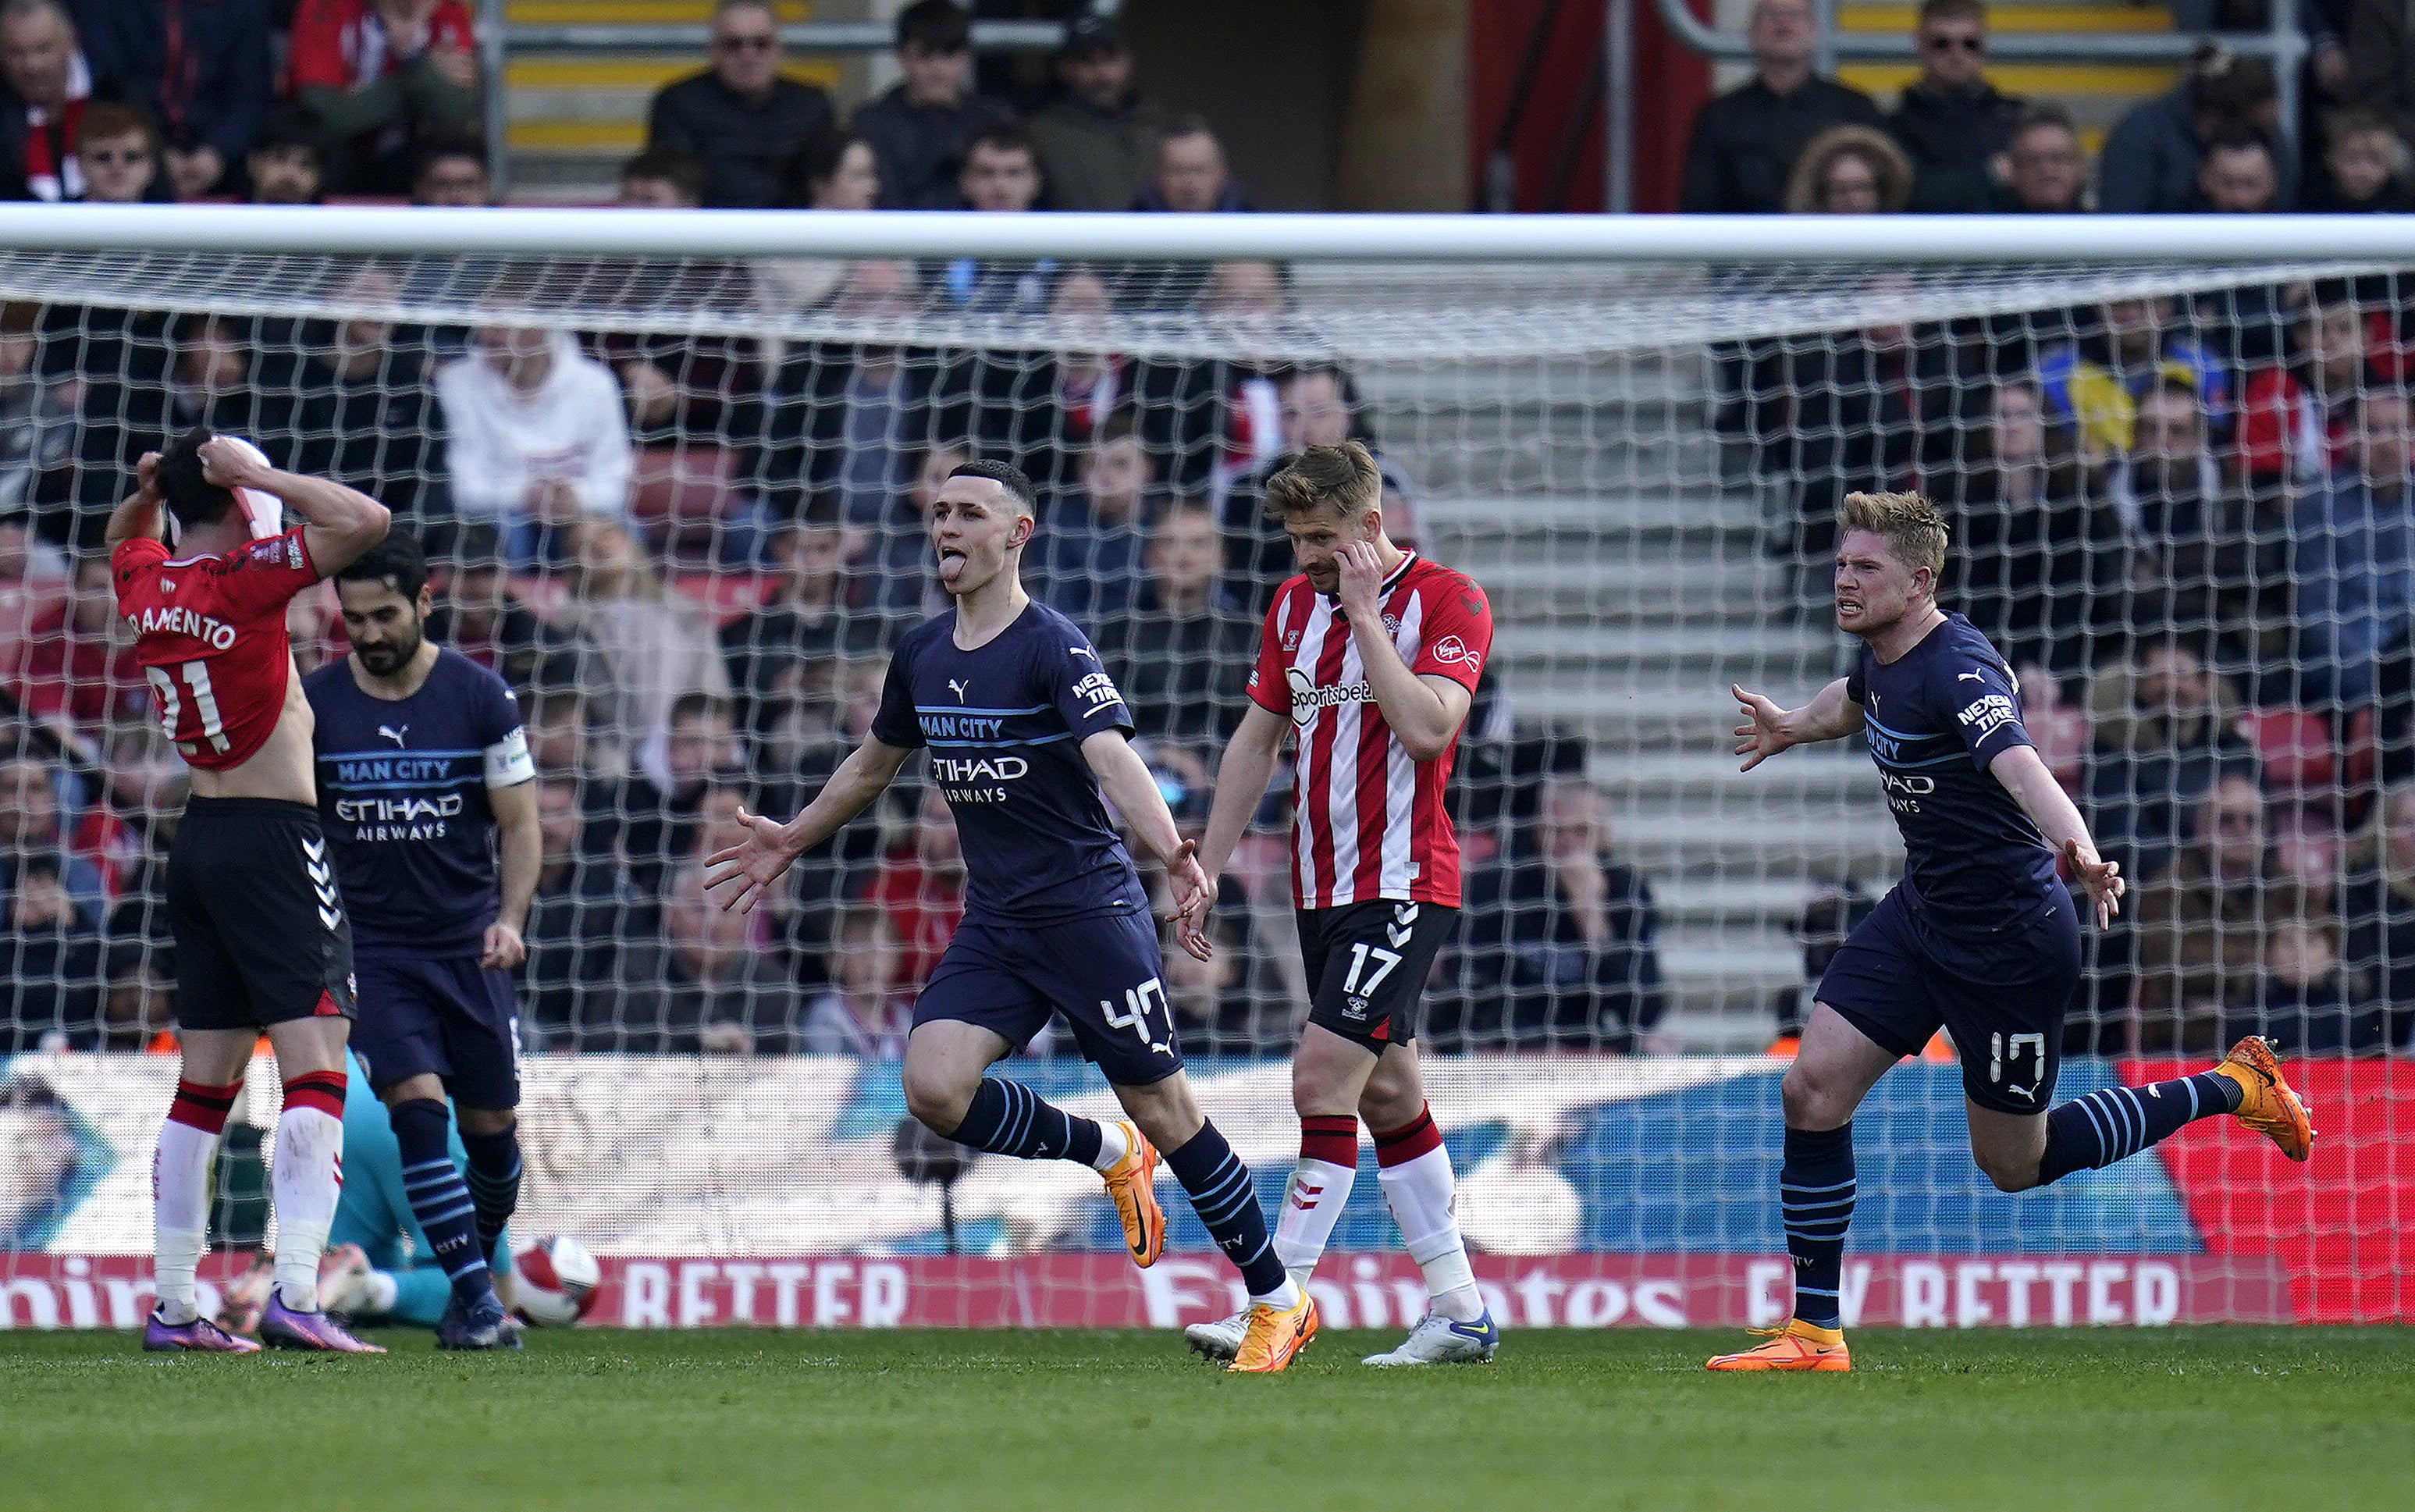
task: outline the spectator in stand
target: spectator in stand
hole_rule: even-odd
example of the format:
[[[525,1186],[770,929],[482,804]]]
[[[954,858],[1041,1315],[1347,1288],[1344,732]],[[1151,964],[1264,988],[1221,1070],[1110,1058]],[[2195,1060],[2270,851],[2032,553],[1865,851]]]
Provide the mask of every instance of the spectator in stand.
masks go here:
[[[782,207],[802,209],[867,211],[878,207],[880,191],[878,161],[870,142],[854,132],[832,127],[808,135],[782,161],[779,171]]]
[[[735,1055],[792,1052],[802,1013],[798,985],[779,936],[787,921],[787,895],[776,889],[750,912],[733,912],[704,893],[705,858],[743,842],[749,831],[739,816],[755,805],[742,789],[728,782],[714,782],[701,800],[692,837],[666,879],[662,909],[667,1025],[672,1037],[668,1048]]]
[[[2328,280],[2314,285],[2291,320],[2282,360],[2260,365],[2242,375],[2237,428],[2237,467],[2253,480],[2287,478],[2312,485],[2352,463],[2353,404],[2361,388],[2383,379],[2367,359],[2368,330],[2387,337],[2387,319],[2370,323],[2348,281]]]
[[[67,600],[34,621],[25,638],[17,644],[10,690],[22,716],[47,726],[62,745],[96,758],[112,726],[142,721],[149,709],[148,685],[118,612],[107,559],[89,555],[77,561]]]
[[[1264,614],[1277,590],[1297,569],[1292,546],[1280,523],[1267,517],[1264,507],[1265,487],[1270,476],[1305,449],[1355,439],[1372,446],[1372,439],[1360,424],[1356,396],[1348,376],[1336,365],[1312,363],[1287,369],[1277,383],[1282,450],[1230,490],[1222,512],[1226,548],[1227,589],[1241,608],[1254,616]],[[1375,456],[1387,495],[1409,496],[1413,490],[1379,451]]]
[[[34,1050],[45,1035],[87,1036],[98,1026],[103,977],[102,928],[104,903],[101,877],[90,862],[62,850],[55,769],[21,741],[0,762],[0,1046]]]
[[[859,1059],[891,1061],[902,1059],[906,1039],[911,1027],[911,999],[892,990],[898,952],[889,921],[878,907],[855,904],[840,909],[829,959],[832,986],[806,1005],[795,1047],[800,1054],[848,1055]]]
[[[703,204],[710,171],[704,160],[690,151],[653,146],[623,161],[619,172],[616,203],[622,208],[667,209],[696,209]]]
[[[2344,924],[2343,964],[2349,976],[2386,1009],[2389,1043],[2415,1049],[2415,784],[2401,778],[2384,790],[2364,831],[2349,850],[2340,914]]]
[[[1468,954],[1478,995],[1499,1002],[1499,1021],[1472,1025],[1477,1035],[1514,1048],[1619,1054],[1674,1052],[1674,1044],[1656,1030],[1667,1008],[1658,956],[1658,916],[1649,885],[1639,874],[1611,859],[1608,805],[1601,792],[1579,773],[1544,779],[1533,836],[1521,835],[1498,861],[1476,869],[1468,880]]]
[[[1844,125],[1825,129],[1806,145],[1788,180],[1784,207],[1791,214],[1852,215],[1891,214],[1905,210],[1913,184],[1912,164],[1900,148],[1883,131],[1859,125]]]
[[[733,690],[738,726],[752,740],[765,733],[787,712],[782,687],[794,688],[793,675],[802,664],[818,664],[823,669],[818,682],[835,691],[832,668],[850,645],[860,644],[860,633],[851,634],[846,567],[847,540],[835,507],[828,499],[816,499],[797,517],[774,529],[765,552],[772,579],[761,607],[724,625],[718,636],[728,682]]]
[[[959,181],[961,197],[958,207],[985,213],[1020,214],[1034,210],[1042,190],[1036,157],[1024,128],[1010,120],[985,127],[966,147]],[[984,260],[965,257],[925,266],[925,282],[950,304],[969,309],[1030,313],[1045,308],[1057,264],[1052,258]]]
[[[626,516],[634,460],[619,387],[610,369],[580,353],[567,333],[497,322],[477,330],[473,353],[444,365],[436,376],[436,392],[450,431],[448,453],[454,505],[461,519],[491,522],[502,531],[512,562],[525,569],[566,561],[571,527],[589,518],[616,521]]]
[[[643,895],[655,895],[666,873],[692,849],[705,800],[715,785],[743,777],[742,753],[728,700],[715,694],[691,690],[673,700],[666,735],[644,752],[622,787],[611,813],[619,827],[616,845],[632,881]]]
[[[34,501],[37,476],[62,460],[72,441],[74,408],[70,386],[44,382],[38,366],[39,344],[33,329],[38,316],[29,308],[0,309],[0,517],[29,531],[34,521],[22,512]],[[66,561],[52,550],[48,563],[53,576],[64,575]],[[0,587],[19,576],[0,571]],[[9,552],[7,561],[18,561],[17,553]]]
[[[436,615],[430,619],[428,635],[496,673],[526,701],[533,698],[543,663],[549,657],[578,654],[574,637],[548,624],[518,597],[505,572],[500,531],[483,521],[458,531],[445,554],[446,570]]]
[[[2225,1013],[2249,1004],[2259,984],[2264,926],[2270,918],[2272,882],[2279,870],[2270,857],[2264,798],[2252,781],[2241,776],[2224,776],[2198,801],[2190,843],[2168,872],[2135,888],[2138,1020],[2135,1051],[2198,1053],[2214,1047]]]
[[[623,955],[636,934],[630,921],[639,909],[612,860],[591,853],[581,844],[583,822],[579,785],[567,775],[548,771],[539,775],[537,792],[541,863],[524,936],[528,955],[522,977],[534,1045],[546,1049],[618,1049],[616,1032],[627,1016],[628,984],[643,973],[623,967]]]
[[[2225,126],[2205,140],[2198,166],[2195,195],[2186,208],[2197,213],[2237,214],[2270,213],[2286,208],[2279,201],[2280,176],[2270,143],[2258,131],[2242,126]]]
[[[22,869],[30,866],[46,868],[83,927],[97,932],[109,901],[107,878],[94,860],[71,848],[68,837],[76,817],[63,801],[70,781],[36,735],[20,727],[0,733],[0,863]]]
[[[2101,849],[2121,860],[2134,884],[2160,875],[2185,843],[2198,800],[2222,779],[2236,777],[2253,784],[2258,775],[2256,754],[2240,730],[2233,692],[2188,642],[2175,638],[2151,639],[2127,662],[2100,670],[2091,681],[2087,698],[2094,733],[2086,766],[2084,805]]]
[[[894,631],[938,611],[946,601],[935,576],[927,521],[938,493],[952,468],[972,458],[972,449],[961,441],[935,443],[913,457],[907,486],[883,505],[883,513],[868,524],[865,545],[850,562],[850,570],[862,583],[867,608],[880,616]]]
[[[1242,213],[1253,208],[1230,171],[1224,148],[1206,117],[1194,114],[1178,117],[1168,123],[1157,142],[1146,187],[1130,208],[1142,211],[1186,213]]]
[[[2199,165],[2205,144],[2227,130],[2245,127],[2260,133],[2269,141],[2278,125],[2277,93],[2272,68],[2261,59],[2242,57],[2211,39],[2199,45],[2191,62],[2188,77],[2172,89],[2135,106],[2112,127],[2100,157],[2099,209],[2113,214],[2172,213],[2190,209],[2199,188]],[[2276,196],[2286,202],[2291,194],[2285,181]]]
[[[2006,175],[1987,207],[2002,214],[2075,214],[2086,212],[2089,169],[2087,155],[2070,112],[2057,104],[2042,103],[2025,106],[2012,127],[2005,152]]]
[[[1693,120],[1685,163],[1679,207],[1688,213],[1775,213],[1782,210],[1790,173],[1807,143],[1825,128],[1843,124],[1882,127],[1882,113],[1867,95],[1812,72],[1817,25],[1810,0],[1757,0],[1748,33],[1755,76],[1752,81],[1702,105]]]
[[[96,78],[114,81],[158,120],[164,135],[165,185],[175,201],[194,201],[222,190],[250,147],[254,133],[274,102],[271,24],[262,0],[71,0],[81,36]]]
[[[2327,172],[2322,192],[2306,208],[2328,213],[2415,213],[2415,195],[2409,191],[2409,144],[2381,113],[2361,106],[2336,111],[2328,120],[2324,161]]]
[[[82,172],[75,158],[82,113],[94,94],[95,79],[71,16],[60,0],[8,0],[0,6],[0,199],[60,202],[80,199],[84,191]]]
[[[257,397],[249,384],[254,366],[251,339],[256,333],[254,322],[227,315],[202,314],[183,316],[171,329],[172,361],[164,390],[166,430],[179,434],[199,425],[216,431],[249,436],[257,427]]]
[[[1904,89],[1887,127],[1911,159],[1914,179],[1909,208],[1917,213],[1976,213],[1989,209],[1996,191],[1998,168],[2023,112],[2023,101],[1998,92],[1982,71],[1988,45],[1988,16],[1983,0],[1925,0],[1919,9],[1914,38],[1920,60],[1919,77]]]
[[[785,76],[779,20],[771,0],[718,0],[712,18],[711,67],[665,85],[654,97],[649,111],[648,147],[689,153],[705,161],[709,172],[702,202],[714,207],[767,207],[779,203],[778,164],[801,141],[833,125],[836,113],[823,89]]]
[[[320,144],[330,189],[346,194],[390,196],[409,191],[416,144],[433,133],[471,133],[478,125],[481,81],[472,13],[465,0],[300,0],[292,29],[287,84],[288,96],[316,114],[324,129]]]
[[[2288,1056],[2378,1055],[2406,1045],[2406,1031],[2395,1023],[2389,1004],[2372,995],[2369,978],[2360,972],[2353,979],[2343,964],[2340,922],[2321,909],[2312,908],[2271,921],[2265,931],[2262,976],[2251,1005],[2226,1016],[2219,1043],[2252,1034],[2265,1036],[2279,1054]]]
[[[1089,444],[1112,415],[1132,411],[1132,387],[1138,365],[1110,349],[1114,302],[1104,278],[1089,265],[1076,263],[1058,272],[1049,297],[1050,326],[1059,341],[1092,337],[1092,342],[1061,350],[982,350],[972,354],[961,382],[972,404],[971,422],[982,454],[1013,461],[1049,501],[1077,484],[1077,471]]]
[[[168,180],[159,172],[157,128],[148,117],[131,107],[95,101],[84,110],[75,157],[85,187],[82,198],[85,202],[131,203],[170,200]]]
[[[1154,467],[1129,412],[1111,417],[1084,453],[1076,487],[1051,502],[1036,545],[1037,571],[1027,578],[1036,596],[1093,631],[1129,607],[1137,588],[1156,478]]]
[[[1162,510],[1149,532],[1142,577],[1129,611],[1108,619],[1100,627],[1096,643],[1118,687],[1123,692],[1139,737],[1203,744],[1226,740],[1244,709],[1241,685],[1254,656],[1257,626],[1237,608],[1222,589],[1222,543],[1215,514],[1203,501],[1183,498]]]
[[[1089,12],[1072,21],[1054,66],[1059,96],[1027,122],[1053,209],[1112,213],[1129,208],[1141,194],[1159,149],[1162,112],[1135,88],[1133,60],[1120,24],[1111,17]]]
[[[334,480],[377,498],[404,524],[441,547],[452,516],[444,412],[431,384],[428,358],[391,321],[354,315],[339,320],[312,319],[298,323],[290,341],[264,352],[248,381],[258,408],[254,429],[247,433],[291,471]],[[375,263],[364,263],[347,274],[334,291],[338,299],[368,307],[395,304],[401,296],[394,274]]]
[[[965,870],[955,819],[939,787],[926,786],[910,841],[886,854],[862,902],[889,919],[897,943],[896,987],[909,996],[921,993],[964,913]]]
[[[2138,400],[2134,444],[2114,471],[2109,487],[2138,541],[2160,603],[2150,593],[2132,610],[2133,624],[2198,636],[2214,634],[2225,666],[2245,675],[2286,666],[2290,646],[2288,502],[2280,489],[2249,491],[2234,486],[2211,458],[2198,395],[2183,381],[2166,379]]]
[[[2415,142],[2415,16],[2410,16],[2403,0],[2351,0],[2346,40],[2348,66],[2347,94],[2350,102],[2378,114],[2392,125],[2402,142]]]
[[[1931,486],[1958,546],[1948,568],[1950,594],[2012,665],[2042,664],[2062,677],[2092,662],[2097,636],[2118,629],[2121,586],[2128,579],[2125,538],[2118,514],[2080,464],[2067,427],[2048,427],[2040,390],[2029,378],[2013,378],[1994,384],[1983,421],[1969,433],[1970,448],[1960,465],[1942,472]]]
[[[903,81],[879,98],[862,105],[854,114],[853,128],[871,143],[878,161],[881,209],[948,209],[961,203],[960,176],[968,145],[986,127],[1010,118],[1005,105],[973,93],[970,15],[951,0],[917,0],[896,15],[896,47]]]
[[[486,146],[477,138],[463,133],[432,133],[412,155],[410,192],[412,204],[428,207],[481,208],[492,205],[494,199]]]
[[[2375,696],[2381,650],[2415,628],[2415,433],[2408,397],[2395,388],[2364,389],[2354,404],[2353,464],[2307,492],[2298,505],[2291,572],[2297,585],[2296,611],[2302,636],[2301,655],[2312,696],[2329,696],[2345,710],[2359,707]]]
[[[2048,344],[2038,354],[2037,368],[2050,423],[2076,427],[2083,457],[2092,465],[2130,449],[2142,397],[2152,390],[2170,384],[2215,417],[2228,414],[2229,379],[2219,362],[2180,329],[2175,303],[2164,295],[2105,302],[2098,322],[2070,338]]]
[[[576,526],[574,560],[567,576],[572,601],[561,622],[585,636],[602,654],[598,675],[609,681],[590,686],[609,688],[616,715],[609,721],[628,742],[638,771],[658,779],[665,770],[667,743],[674,733],[672,717],[684,696],[702,695],[716,702],[724,726],[728,722],[728,681],[710,620],[700,606],[667,589],[631,531],[619,520],[592,516]]]
[[[326,130],[314,112],[297,106],[278,111],[262,123],[244,158],[244,175],[250,203],[294,205],[322,203],[326,183],[322,143]]]

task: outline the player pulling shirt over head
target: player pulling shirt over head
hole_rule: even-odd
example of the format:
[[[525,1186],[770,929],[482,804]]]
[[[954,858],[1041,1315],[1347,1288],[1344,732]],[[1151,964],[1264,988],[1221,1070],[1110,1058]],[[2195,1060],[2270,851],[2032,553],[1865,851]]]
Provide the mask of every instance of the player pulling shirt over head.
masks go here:
[[[525,957],[521,936],[541,861],[533,771],[514,695],[495,673],[425,636],[431,603],[426,561],[416,540],[397,531],[337,577],[351,654],[305,680],[313,712],[321,808],[353,921],[359,993],[367,1010],[352,1040],[371,1086],[387,1106],[412,1213],[453,1285],[453,1302],[437,1329],[440,1348],[517,1348],[517,1331],[493,1290],[490,1273],[502,1226],[515,1208],[522,1166],[518,1140],[517,998],[510,973]],[[454,1123],[468,1156],[466,1180],[447,1154]]]
[[[1193,899],[1207,885],[1149,771],[1127,742],[1132,719],[1088,641],[1067,619],[1030,600],[1018,580],[1022,551],[1036,529],[1033,489],[1021,472],[1001,463],[969,462],[955,468],[933,502],[929,533],[953,608],[910,632],[898,646],[870,735],[799,816],[786,825],[750,815],[748,841],[712,856],[707,885],[731,907],[750,907],[802,853],[819,845],[880,794],[915,747],[928,747],[929,777],[945,794],[957,824],[968,875],[967,913],[917,1003],[901,1074],[908,1109],[935,1132],[982,1150],[1020,1158],[1076,1160],[1102,1172],[1136,1265],[1152,1265],[1163,1247],[1163,1218],[1151,1189],[1161,1149],[1207,1228],[1240,1271],[1251,1297],[1258,1369],[1282,1369],[1314,1317],[1275,1258],[1248,1170],[1200,1110],[1189,1085],[1162,977],[1158,936],[1132,861],[1107,816],[1107,801],[1166,868],[1178,900]],[[1072,1115],[985,1070],[1042,1028],[1060,1010],[1131,1117],[1110,1124]]]

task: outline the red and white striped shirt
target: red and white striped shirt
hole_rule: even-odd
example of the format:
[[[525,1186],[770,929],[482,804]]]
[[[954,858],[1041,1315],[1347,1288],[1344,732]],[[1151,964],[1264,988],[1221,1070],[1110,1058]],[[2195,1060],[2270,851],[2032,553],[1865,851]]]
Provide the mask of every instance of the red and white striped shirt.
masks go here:
[[[1335,907],[1376,900],[1412,900],[1454,907],[1462,904],[1459,847],[1444,802],[1456,745],[1430,760],[1415,761],[1383,719],[1346,620],[1336,603],[1296,575],[1281,587],[1266,619],[1260,655],[1247,685],[1252,699],[1269,711],[1289,716],[1296,728],[1293,879],[1296,906],[1303,909]],[[1442,675],[1474,690],[1493,633],[1490,606],[1480,589],[1464,576],[1408,553],[1379,589],[1385,624],[1412,673]]]

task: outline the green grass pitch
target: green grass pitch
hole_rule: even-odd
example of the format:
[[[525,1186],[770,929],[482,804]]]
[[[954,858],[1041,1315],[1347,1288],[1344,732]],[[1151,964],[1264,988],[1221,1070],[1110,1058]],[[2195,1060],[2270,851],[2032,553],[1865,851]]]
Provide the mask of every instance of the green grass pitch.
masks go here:
[[[382,1358],[144,1356],[128,1335],[0,1334],[0,1507],[87,1508],[678,1508],[1238,1509],[1476,1507],[2118,1509],[2281,1507],[2318,1512],[2415,1506],[2415,1330],[2196,1329],[2049,1333],[1857,1331],[1852,1376],[1711,1377],[1701,1361],[1737,1337],[1646,1331],[1511,1334],[1495,1366],[1379,1374],[1356,1363],[1392,1337],[1328,1333],[1282,1378],[1223,1378],[1160,1333],[548,1333],[516,1358],[437,1355],[426,1334],[379,1336],[398,1353]]]

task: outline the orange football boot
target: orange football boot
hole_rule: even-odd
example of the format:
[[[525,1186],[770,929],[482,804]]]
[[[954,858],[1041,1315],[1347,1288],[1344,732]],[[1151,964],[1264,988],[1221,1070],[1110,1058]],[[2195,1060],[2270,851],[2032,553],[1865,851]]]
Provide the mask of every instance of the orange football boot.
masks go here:
[[[1767,1337],[1768,1341],[1745,1351],[1717,1356],[1707,1362],[1707,1369],[1719,1371],[1849,1371],[1851,1356],[1840,1329],[1824,1328],[1792,1319],[1782,1327],[1751,1330]]]
[[[1140,1269],[1153,1265],[1162,1252],[1165,1232],[1165,1219],[1152,1189],[1160,1159],[1158,1151],[1130,1119],[1118,1123],[1129,1144],[1124,1157],[1102,1175],[1107,1191],[1118,1211],[1132,1258]]]
[[[2317,1133],[2302,1101],[2286,1081],[2268,1040],[2251,1035],[2241,1040],[2214,1070],[2242,1088],[2242,1099],[2234,1115],[2247,1128],[2270,1137],[2285,1156],[2296,1162],[2307,1161]]]
[[[1273,1373],[1282,1371],[1298,1353],[1306,1347],[1318,1331],[1319,1320],[1315,1303],[1303,1287],[1298,1306],[1284,1310],[1268,1304],[1256,1304],[1250,1310],[1250,1319],[1240,1350],[1227,1369],[1232,1371],[1249,1373]]]

